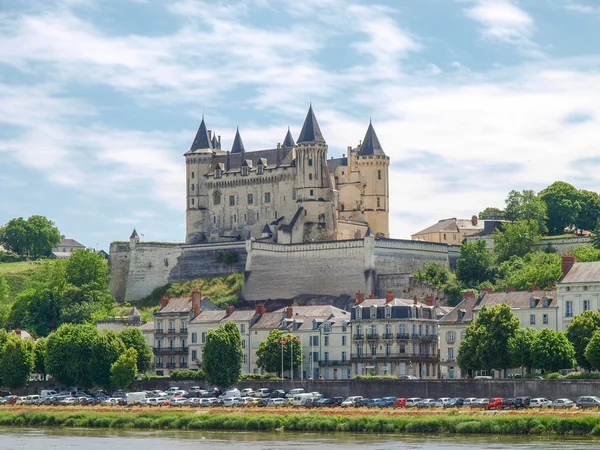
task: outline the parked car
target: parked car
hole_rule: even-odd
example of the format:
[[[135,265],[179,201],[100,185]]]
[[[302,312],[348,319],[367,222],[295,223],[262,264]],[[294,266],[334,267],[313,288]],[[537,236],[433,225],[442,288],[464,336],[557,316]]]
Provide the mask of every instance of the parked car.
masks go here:
[[[576,405],[575,404],[572,400],[565,398],[560,398],[562,399],[558,399],[554,400],[550,406],[554,409],[563,409],[572,408]]]
[[[63,399],[60,402],[61,405],[74,405],[78,403],[78,399],[75,397],[67,397]]]
[[[248,396],[249,397],[242,397],[242,398],[245,402],[245,406],[252,407],[252,406],[256,406],[258,400],[256,398]]]
[[[503,398],[502,401],[501,409],[515,409],[516,407],[516,402],[515,398]]]
[[[544,398],[535,398],[530,401],[530,407],[538,407],[542,408],[551,406],[552,405],[552,401],[548,399]]]
[[[599,398],[595,396],[580,396],[582,397],[578,397],[575,403],[575,406],[582,409],[599,408],[600,408],[600,398]]]
[[[296,389],[291,389],[286,395],[287,398],[292,398],[296,395],[305,393],[305,389],[303,388],[294,388]]]
[[[343,401],[340,406],[343,408],[348,407],[356,406],[356,404],[362,401],[363,397],[361,396],[352,396],[347,398]]]
[[[494,398],[490,398],[487,405],[487,409],[501,409],[502,407],[502,403],[503,399],[498,397]]]
[[[485,408],[487,409],[489,402],[489,398],[479,398],[478,400],[472,401],[470,406],[473,408]]]
[[[379,405],[378,406],[386,408],[388,407],[392,407],[394,403],[395,398],[393,397],[383,397],[379,403]]]
[[[464,406],[471,406],[471,403],[478,400],[477,398],[465,398],[464,401]]]
[[[268,388],[263,388],[256,390],[253,396],[257,397],[258,398],[267,398],[269,397],[271,392],[270,391]]]
[[[42,398],[40,395],[28,395],[23,403],[27,405],[37,405],[41,404]]]
[[[332,406],[336,407],[341,405],[344,401],[345,399],[342,397],[333,397],[332,399],[331,397],[332,403],[331,407]]]
[[[418,380],[419,378],[415,376],[411,375],[400,375],[398,378],[401,380]]]
[[[242,398],[244,397],[251,397],[254,392],[255,391],[251,388],[245,388],[240,391],[240,396],[241,394]]]
[[[417,404],[419,402],[423,399],[419,398],[407,398],[405,406],[408,407],[415,407]]]
[[[329,398],[322,398],[320,399],[316,399],[314,403],[314,406],[317,407],[329,407],[333,406],[333,399]]]
[[[393,406],[396,407],[405,407],[406,405],[406,398],[395,398]]]
[[[449,404],[452,399],[448,397],[443,397],[436,400],[434,405],[432,406],[436,407],[440,407],[442,408]]]
[[[276,390],[271,392],[270,398],[286,398],[286,394],[285,391],[281,390]]]
[[[274,407],[276,407],[284,405],[285,401],[283,398],[271,398],[267,399],[267,406]]]
[[[178,387],[174,386],[173,387],[169,387],[165,392],[167,396],[172,395],[176,392],[182,390]]]
[[[170,403],[169,406],[174,407],[181,407],[185,405],[188,400],[187,398],[180,396],[176,397],[174,397],[170,399]]]
[[[429,408],[434,407],[436,403],[436,399],[431,398],[427,398],[425,399],[420,400],[422,401],[417,402],[415,406],[418,408]]]
[[[523,408],[527,408],[530,407],[531,401],[531,397],[518,397],[516,398],[515,399],[515,408],[519,409]]]
[[[364,399],[362,403],[364,403],[362,405],[369,408],[373,408],[378,406],[377,404],[380,400],[381,402],[381,398],[375,398],[371,399]]]
[[[464,398],[452,398],[448,404],[444,405],[445,408],[457,407],[461,407],[464,406]]]

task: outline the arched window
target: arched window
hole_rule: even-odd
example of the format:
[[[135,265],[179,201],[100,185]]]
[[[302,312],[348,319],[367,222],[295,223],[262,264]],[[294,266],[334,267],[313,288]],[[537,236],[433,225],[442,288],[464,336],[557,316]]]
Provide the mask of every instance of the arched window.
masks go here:
[[[218,191],[214,191],[213,196],[213,204],[216,205],[220,205],[221,201],[221,195],[220,191],[216,190]]]

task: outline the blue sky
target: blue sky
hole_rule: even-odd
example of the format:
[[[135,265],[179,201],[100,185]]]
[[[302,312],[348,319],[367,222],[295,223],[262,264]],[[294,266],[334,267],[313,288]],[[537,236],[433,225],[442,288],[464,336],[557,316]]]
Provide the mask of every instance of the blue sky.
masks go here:
[[[339,155],[363,138],[370,116],[386,153],[391,157],[391,235],[402,239],[444,217],[469,217],[487,206],[501,206],[510,189],[540,189],[560,178],[590,190],[599,190],[600,120],[600,2],[580,0],[244,0],[223,2],[187,0],[0,0],[0,224],[13,217],[43,214],[54,220],[64,234],[92,247],[107,249],[110,241],[127,239],[134,225],[146,240],[181,241],[184,237],[184,153],[191,144],[203,112],[209,127],[221,135],[224,149],[231,145],[237,125],[247,149],[268,148],[283,140],[288,124],[296,137],[311,99],[331,155]]]

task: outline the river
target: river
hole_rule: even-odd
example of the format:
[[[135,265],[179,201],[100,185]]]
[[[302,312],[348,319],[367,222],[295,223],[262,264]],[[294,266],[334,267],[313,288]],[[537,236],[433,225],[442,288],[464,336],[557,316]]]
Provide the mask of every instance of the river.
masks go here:
[[[191,449],[198,450],[243,448],[245,450],[286,450],[303,449],[309,447],[314,450],[344,450],[348,449],[373,450],[452,450],[505,449],[550,450],[600,449],[600,441],[589,438],[561,437],[467,436],[435,436],[431,437],[396,435],[375,435],[257,432],[198,432],[97,430],[53,428],[12,428],[0,428],[0,449],[73,449],[148,450],[154,448],[173,450]]]

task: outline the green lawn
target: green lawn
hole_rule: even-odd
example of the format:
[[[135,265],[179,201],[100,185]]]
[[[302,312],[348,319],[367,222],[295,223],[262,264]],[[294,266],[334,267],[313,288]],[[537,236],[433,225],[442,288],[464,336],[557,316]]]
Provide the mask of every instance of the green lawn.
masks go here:
[[[40,266],[41,262],[17,262],[13,263],[0,263],[0,275],[6,279],[9,285],[10,289],[9,295],[7,303],[13,303],[17,295],[25,289],[28,280]]]

